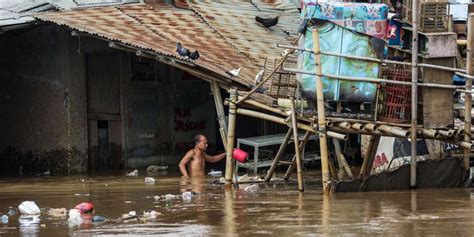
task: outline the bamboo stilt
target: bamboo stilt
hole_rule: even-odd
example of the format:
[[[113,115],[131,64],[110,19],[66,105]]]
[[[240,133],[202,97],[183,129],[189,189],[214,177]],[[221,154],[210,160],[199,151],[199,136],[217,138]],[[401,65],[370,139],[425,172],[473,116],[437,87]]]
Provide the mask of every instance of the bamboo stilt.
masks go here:
[[[315,77],[316,81],[317,112],[318,116],[319,139],[321,156],[322,175],[323,191],[328,193],[330,189],[330,179],[328,167],[328,150],[326,130],[325,124],[326,124],[325,114],[324,99],[322,79],[317,75],[322,75],[322,68],[320,55],[316,53],[315,58],[315,64],[316,72],[317,76]],[[319,33],[317,28],[312,28],[313,48],[315,52],[319,52],[320,50]]]
[[[296,155],[297,154],[295,154],[292,159],[286,173],[285,172],[284,180],[287,181],[288,181],[291,176],[292,173],[295,167]],[[307,131],[304,136],[303,139],[303,141],[299,143],[299,150],[304,150],[305,147],[308,141],[310,136],[310,132]]]
[[[332,178],[332,179],[338,181],[336,180],[340,180],[338,178],[337,171],[335,165],[333,161],[335,160],[330,156],[329,159],[329,167],[331,172]]]
[[[371,162],[376,153],[380,139],[380,136],[371,136],[369,142],[367,149],[366,155],[364,158],[364,160],[359,174],[359,178],[363,179],[366,175],[367,171],[369,171],[368,167],[370,166],[371,168]]]
[[[231,188],[232,181],[233,167],[233,154],[235,138],[236,116],[237,105],[235,103],[237,100],[237,91],[234,87],[229,91],[230,93],[229,116],[228,131],[227,137],[226,156],[225,182],[225,186],[227,189]]]
[[[472,59],[473,61],[473,55],[474,25],[474,14],[470,13],[468,16],[467,52],[466,57],[466,70],[469,77],[474,75],[473,65]],[[471,137],[472,115],[471,116],[472,109],[472,93],[465,93],[465,104],[464,127],[464,142],[471,143],[472,139]],[[466,170],[470,169],[470,157],[471,149],[465,148],[464,150],[463,165]],[[465,87],[467,92],[472,90],[472,80],[466,79]]]
[[[219,86],[217,82],[212,82],[210,83],[211,89],[215,103],[216,111],[219,124],[220,128],[223,129],[223,132],[226,137],[227,135],[227,123],[224,111],[224,108],[223,101]],[[227,144],[225,143],[224,143],[222,144]]]
[[[272,164],[265,177],[265,182],[267,182],[271,181],[271,179],[278,164],[286,149],[286,147],[289,142],[293,131],[291,127],[288,130],[283,142],[280,146],[278,151],[274,159]]]
[[[296,161],[297,170],[298,186],[298,190],[301,192],[305,191],[304,190],[303,180],[302,171],[302,166],[301,153],[299,147],[298,132],[296,116],[296,112],[294,98],[292,97],[289,99],[291,100],[290,104],[291,108],[291,115],[293,132]]]
[[[417,177],[416,178],[417,138],[417,133],[415,132],[417,128],[417,120],[418,92],[418,17],[419,11],[418,13],[419,0],[413,0],[412,3],[412,39],[411,43],[412,51],[412,61],[411,94],[411,131],[413,131],[411,134],[411,153],[410,182],[410,186],[415,189]]]
[[[340,145],[339,140],[335,139],[333,139],[333,143],[335,148],[335,152],[338,159],[339,164],[340,168],[339,166],[340,169],[344,169],[345,171],[352,180],[354,177],[352,172],[349,166],[348,165],[346,160],[342,152],[341,146]]]

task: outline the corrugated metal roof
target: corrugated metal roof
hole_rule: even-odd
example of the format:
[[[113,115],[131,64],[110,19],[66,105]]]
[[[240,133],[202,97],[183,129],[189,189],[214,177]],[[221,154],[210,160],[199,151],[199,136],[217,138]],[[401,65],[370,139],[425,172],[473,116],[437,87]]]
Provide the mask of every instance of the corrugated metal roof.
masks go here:
[[[181,42],[183,46],[191,50],[198,50],[201,57],[193,63],[197,65],[227,77],[226,71],[241,67],[241,75],[233,80],[246,85],[251,84],[258,69],[256,65],[249,61],[245,55],[239,53],[214,31],[199,17],[193,11],[175,8],[168,5],[156,5],[152,6],[144,4],[132,4],[121,6],[79,9],[61,12],[42,13],[34,16],[39,19],[62,25],[107,39],[120,42],[140,48],[150,50],[168,56],[180,57],[174,52],[177,42]]]
[[[299,13],[294,4],[272,3],[266,3],[262,1],[256,1],[248,2],[225,0],[227,1],[191,1],[187,4],[196,12],[213,28],[217,31],[230,43],[240,51],[247,55],[260,66],[263,66],[265,58],[270,57],[280,57],[283,50],[277,47],[277,43],[284,44],[290,44],[296,39],[299,22]],[[280,15],[279,23],[269,29],[263,27],[255,21],[255,16],[266,17],[274,17]]]
[[[138,3],[140,0],[0,0],[0,27],[4,26],[17,25],[33,22],[36,20],[31,16],[35,13],[53,10],[67,10],[75,8],[79,8],[99,6],[103,6],[118,5],[130,3]]]

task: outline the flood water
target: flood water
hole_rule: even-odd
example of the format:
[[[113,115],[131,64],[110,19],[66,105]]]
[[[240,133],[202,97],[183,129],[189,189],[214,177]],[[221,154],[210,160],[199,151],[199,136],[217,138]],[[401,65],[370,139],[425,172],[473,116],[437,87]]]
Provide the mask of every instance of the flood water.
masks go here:
[[[17,208],[22,201],[33,200],[42,210],[40,219],[33,223],[19,222],[19,214],[10,216],[8,224],[0,225],[0,236],[134,236],[175,235],[225,236],[230,235],[282,235],[286,236],[305,235],[340,235],[344,234],[365,235],[395,235],[418,236],[426,235],[455,236],[472,236],[474,232],[474,197],[472,189],[450,189],[382,192],[322,194],[319,182],[310,183],[317,177],[306,176],[305,193],[298,193],[296,183],[260,184],[257,190],[244,191],[243,186],[237,191],[226,192],[221,185],[212,184],[212,177],[191,183],[178,177],[177,173],[167,174],[155,174],[156,184],[144,184],[146,174],[141,172],[138,177],[126,177],[124,172],[99,174],[92,176],[42,177],[0,178],[0,214],[5,214],[10,206]],[[81,202],[93,202],[97,215],[107,217],[107,222],[74,226],[67,224],[67,216],[57,217],[49,215],[46,208],[71,208]],[[138,214],[155,209],[159,214],[156,219],[122,220],[121,215],[135,210]],[[201,193],[186,201],[181,198],[181,193],[188,190]],[[167,194],[180,195],[170,200],[163,198]],[[154,196],[162,196],[157,201]]]

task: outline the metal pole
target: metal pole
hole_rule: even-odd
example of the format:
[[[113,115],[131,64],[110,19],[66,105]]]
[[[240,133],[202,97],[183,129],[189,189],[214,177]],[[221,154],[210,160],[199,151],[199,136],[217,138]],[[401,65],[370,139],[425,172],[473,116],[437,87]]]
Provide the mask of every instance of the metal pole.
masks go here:
[[[474,30],[474,14],[470,13],[468,17],[467,45],[466,64],[467,75],[473,75],[472,57],[473,49],[473,44],[474,36],[473,38]],[[465,105],[464,128],[464,142],[471,143],[471,128],[472,120],[471,116],[472,106],[472,93],[465,93]],[[467,171],[470,166],[470,156],[471,150],[466,148],[464,150],[464,167]],[[466,86],[466,91],[472,91],[472,80],[466,80],[465,88]]]
[[[230,92],[229,116],[229,117],[226,150],[226,158],[225,181],[225,188],[231,188],[232,181],[233,165],[233,155],[235,136],[236,113],[237,107],[235,103],[237,100],[237,89],[231,87]]]
[[[418,76],[418,22],[418,0],[412,0],[412,56],[412,82],[411,111],[411,131],[417,131],[417,108],[418,96],[417,92]],[[414,189],[416,186],[416,166],[417,148],[416,144],[417,140],[417,132],[411,132],[411,156],[410,179],[410,186]]]
[[[328,157],[326,127],[325,111],[324,102],[324,98],[322,81],[320,76],[317,76],[322,74],[322,70],[321,59],[319,54],[315,54],[315,59],[316,77],[315,75],[316,83],[316,88],[318,124],[318,129],[320,148],[321,157],[322,175],[323,191],[328,192],[330,188],[330,177]],[[319,33],[317,27],[312,29],[313,44],[313,48],[315,52],[319,52],[320,50]]]

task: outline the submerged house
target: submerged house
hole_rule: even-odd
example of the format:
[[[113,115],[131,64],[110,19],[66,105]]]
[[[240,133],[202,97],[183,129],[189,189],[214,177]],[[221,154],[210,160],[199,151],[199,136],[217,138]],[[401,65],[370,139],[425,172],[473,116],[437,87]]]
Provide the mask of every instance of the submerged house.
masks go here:
[[[1,80],[0,103],[2,107],[0,149],[2,170],[18,172],[41,172],[49,170],[53,173],[73,173],[109,169],[145,167],[149,165],[176,165],[193,135],[200,133],[208,135],[211,150],[223,150],[218,120],[226,120],[220,107],[225,89],[231,87],[246,88],[251,86],[265,59],[280,56],[281,50],[275,47],[277,43],[287,44],[293,40],[299,19],[298,11],[293,4],[278,4],[266,1],[242,2],[238,1],[204,2],[177,1],[173,4],[151,2],[142,4],[132,0],[102,1],[75,1],[44,1],[41,9],[34,7],[22,12],[16,11],[14,7],[3,6],[1,13],[18,14],[17,20],[26,15],[28,22],[0,22],[0,76]],[[250,136],[273,129],[263,122],[244,117],[238,136]],[[280,14],[280,24],[269,30],[255,23],[254,17],[261,14],[271,16]],[[199,51],[200,58],[193,60],[180,56],[175,51],[178,42],[191,51]],[[226,71],[242,67],[239,77],[229,76]]]

